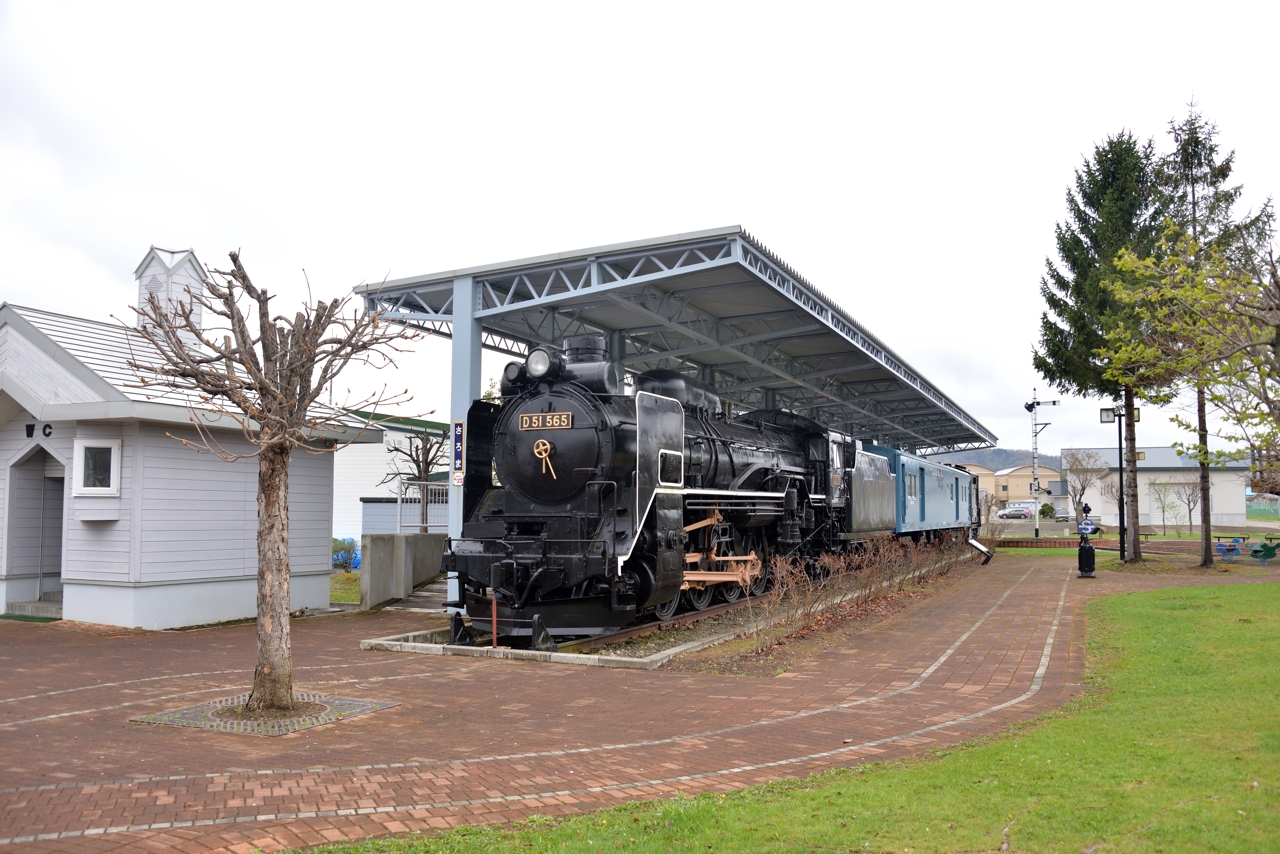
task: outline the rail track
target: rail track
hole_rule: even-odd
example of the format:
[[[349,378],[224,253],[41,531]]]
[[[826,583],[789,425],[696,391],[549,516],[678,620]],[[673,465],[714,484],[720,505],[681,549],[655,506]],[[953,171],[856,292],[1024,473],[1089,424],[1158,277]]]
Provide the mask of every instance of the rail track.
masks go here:
[[[561,652],[580,653],[614,643],[618,643],[675,627],[690,625],[704,619],[733,611],[747,606],[748,601],[745,597],[735,602],[713,605],[701,611],[690,611],[678,614],[670,619],[633,626],[612,633],[559,644],[557,649]]]

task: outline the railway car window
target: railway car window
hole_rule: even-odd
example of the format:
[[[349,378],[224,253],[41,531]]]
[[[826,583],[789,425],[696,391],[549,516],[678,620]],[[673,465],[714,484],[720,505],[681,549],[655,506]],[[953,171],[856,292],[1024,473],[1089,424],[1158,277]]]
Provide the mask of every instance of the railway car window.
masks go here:
[[[659,450],[659,484],[681,486],[683,482],[683,453],[666,450]]]
[[[826,460],[827,456],[827,447],[828,443],[824,436],[812,436],[809,440],[809,455],[811,460],[818,461]]]
[[[831,448],[831,468],[833,472],[837,472],[842,471],[844,467],[843,462],[843,446],[837,443],[832,443]]]

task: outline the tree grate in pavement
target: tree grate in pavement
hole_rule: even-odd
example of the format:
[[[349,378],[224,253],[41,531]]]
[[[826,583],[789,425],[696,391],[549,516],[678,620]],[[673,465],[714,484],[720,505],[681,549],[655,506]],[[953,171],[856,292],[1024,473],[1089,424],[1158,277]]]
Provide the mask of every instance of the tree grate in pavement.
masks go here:
[[[319,714],[271,720],[228,720],[215,717],[213,713],[220,709],[244,705],[250,696],[246,693],[190,706],[132,718],[136,722],[206,729],[262,736],[280,736],[400,705],[393,703],[298,692],[293,695],[297,702],[322,704],[326,710]]]

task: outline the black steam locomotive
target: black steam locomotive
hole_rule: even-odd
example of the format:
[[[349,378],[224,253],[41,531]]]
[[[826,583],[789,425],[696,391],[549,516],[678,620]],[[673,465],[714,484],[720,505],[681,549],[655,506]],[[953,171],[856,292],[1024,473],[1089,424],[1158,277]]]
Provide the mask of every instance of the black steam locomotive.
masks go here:
[[[730,419],[714,389],[674,371],[661,369],[638,374],[631,389],[608,356],[602,335],[567,338],[563,352],[539,346],[523,362],[508,363],[501,380],[502,404],[476,400],[468,412],[462,536],[449,541],[441,569],[457,573],[462,606],[478,625],[488,626],[495,612],[499,635],[585,636],[614,631],[648,612],[667,619],[682,606],[705,610],[716,595],[728,601],[767,589],[769,558],[777,553],[811,560],[823,552],[839,552],[880,533],[930,539],[944,533],[969,537],[976,524],[976,479],[959,467],[938,465],[893,449],[871,446],[789,411],[757,410]]]

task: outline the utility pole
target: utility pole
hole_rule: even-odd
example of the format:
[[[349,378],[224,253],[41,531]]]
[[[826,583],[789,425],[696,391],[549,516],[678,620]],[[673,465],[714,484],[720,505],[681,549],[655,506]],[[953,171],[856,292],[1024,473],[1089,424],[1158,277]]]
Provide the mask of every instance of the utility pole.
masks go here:
[[[1032,415],[1032,456],[1033,478],[1030,489],[1035,505],[1033,509],[1033,517],[1035,521],[1035,538],[1040,538],[1040,496],[1042,492],[1038,477],[1038,436],[1041,431],[1050,425],[1050,421],[1038,425],[1038,407],[1043,406],[1059,406],[1059,400],[1047,401],[1038,401],[1037,396],[1037,389],[1033,388],[1033,399],[1023,406]]]

